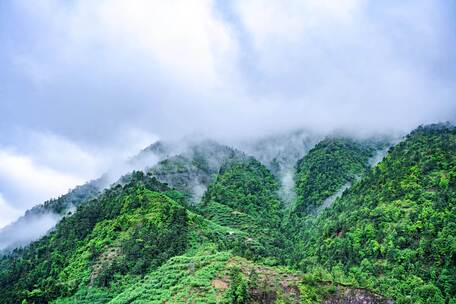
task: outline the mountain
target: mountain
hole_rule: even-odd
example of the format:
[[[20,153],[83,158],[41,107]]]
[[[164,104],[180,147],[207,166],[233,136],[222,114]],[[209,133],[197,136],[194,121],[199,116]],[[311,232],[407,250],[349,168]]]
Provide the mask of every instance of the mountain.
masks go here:
[[[15,248],[26,245],[33,241],[38,239],[55,226],[62,216],[70,212],[76,207],[97,196],[109,185],[117,182],[124,183],[128,181],[129,172],[133,170],[144,170],[151,173],[162,182],[185,193],[188,201],[193,204],[198,203],[209,185],[214,179],[223,163],[232,158],[241,157],[244,153],[236,149],[225,146],[211,140],[194,140],[186,139],[182,142],[158,141],[145,148],[118,168],[114,168],[99,178],[77,187],[56,199],[52,199],[29,210],[18,220],[0,230],[0,252],[7,252]],[[279,189],[279,194],[282,198],[286,195],[293,196],[292,185],[293,167],[296,160],[313,146],[318,137],[308,132],[298,131],[290,133],[268,137],[242,145],[246,150],[255,155],[277,176],[284,186]],[[121,179],[117,180],[122,174],[125,174]]]
[[[23,249],[16,250],[10,255],[2,257],[0,261],[0,291],[3,303],[167,303],[236,303],[257,302],[270,303],[281,300],[290,303],[303,303],[335,297],[342,299],[354,297],[358,294],[375,299],[376,303],[385,303],[385,299],[369,292],[340,286],[339,290],[330,282],[311,281],[299,272],[270,267],[255,263],[234,254],[238,252],[251,252],[250,236],[241,230],[221,226],[189,210],[179,202],[179,193],[156,180],[153,176],[135,171],[126,185],[118,184],[106,190],[98,197],[78,207],[72,215],[64,217],[47,236]],[[340,290],[350,290],[348,295]]]
[[[144,160],[147,153],[157,153],[158,163],[153,162],[143,171],[132,171],[104,190],[97,190],[94,195],[77,197],[71,214],[65,211],[56,226],[40,239],[0,258],[0,303],[242,303],[451,303],[456,302],[456,206],[456,127],[440,124],[420,127],[394,146],[382,139],[363,140],[345,136],[329,136],[289,157],[283,164],[294,163],[291,170],[296,198],[290,202],[281,196],[282,178],[269,160],[287,158],[278,156],[293,149],[277,149],[280,153],[269,153],[277,140],[264,140],[265,153],[276,157],[260,157],[261,149],[254,155],[211,141],[201,141],[179,146],[157,143],[141,152],[138,159]],[[51,206],[66,206],[65,200]]]
[[[0,229],[0,252],[7,252],[18,247],[24,246],[38,239],[52,229],[59,220],[65,215],[73,211],[77,207],[98,196],[105,188],[118,181],[120,176],[133,170],[141,170],[149,166],[152,166],[161,160],[170,156],[175,150],[174,144],[158,141],[144,149],[134,157],[122,164],[119,164],[119,168],[113,168],[109,171],[98,178],[76,187],[65,194],[55,199],[51,199],[26,211],[25,214],[12,223]]]
[[[148,171],[160,181],[176,189],[189,195],[192,203],[198,203],[205,192],[208,186],[214,179],[222,165],[227,161],[236,157],[243,157],[243,153],[235,149],[222,145],[210,140],[205,140],[197,143],[191,143],[180,153],[174,156],[168,158],[151,167]]]
[[[455,303],[456,297],[456,128],[446,125],[433,125],[424,127],[420,127],[407,136],[405,140],[390,149],[384,160],[351,187],[336,201],[332,207],[325,210],[317,219],[307,221],[304,231],[299,237],[295,260],[304,271],[310,272],[321,267],[339,275],[347,280],[397,300],[397,303]]]
[[[132,158],[128,159],[127,164],[131,169],[130,171],[137,170],[142,170],[147,169],[151,167],[157,163],[163,160],[171,157],[177,155],[182,148],[177,145],[177,143],[165,141],[158,140],[145,148]]]
[[[355,180],[360,178],[368,172],[371,166],[370,159],[376,155],[376,152],[385,147],[387,143],[383,141],[365,140],[356,140],[344,137],[328,137],[321,141],[302,158],[297,162],[295,179],[297,196],[294,208],[296,213],[307,213],[327,207],[332,203],[335,194],[342,192],[350,186]]]
[[[240,152],[212,141],[206,141],[181,144],[170,142],[158,141],[144,149],[139,153],[117,168],[113,168],[99,178],[76,187],[58,198],[49,200],[28,210],[24,215],[10,225],[0,229],[0,251],[8,252],[15,248],[26,245],[38,239],[55,226],[58,221],[69,212],[73,211],[76,207],[99,195],[104,189],[112,184],[121,183],[128,183],[131,170],[144,170],[152,172],[158,179],[186,193],[189,201],[195,202],[199,200],[223,161]]]
[[[157,181],[137,172],[131,182],[125,186],[117,185],[96,198],[79,206],[74,214],[63,218],[47,236],[23,249],[14,251],[12,255],[1,259],[0,292],[7,303],[16,303],[25,298],[32,302],[45,303],[54,298],[70,294],[79,288],[79,284],[85,284],[105,286],[113,279],[110,275],[117,271],[124,273],[143,273],[150,267],[161,264],[164,260],[185,250],[186,213],[184,208],[162,193],[169,189]],[[153,247],[155,243],[160,243],[159,248]],[[122,268],[115,268],[122,263]],[[118,256],[122,261],[116,261]],[[143,246],[144,242],[150,246]]]
[[[249,250],[255,250],[244,254],[244,256],[254,259],[261,257],[280,257],[278,244],[280,239],[278,235],[283,206],[278,196],[278,184],[269,170],[262,164],[252,157],[244,157],[229,160],[221,168],[216,180],[209,187],[203,198],[202,203],[198,208],[205,217],[218,224],[228,227],[239,229],[248,233],[248,240],[251,245]]]
[[[240,144],[240,149],[248,154],[253,156],[267,167],[279,182],[279,195],[287,207],[291,205],[295,199],[295,192],[293,191],[295,184],[294,178],[295,172],[295,168],[297,161],[306,155],[318,142],[322,140],[323,136],[315,132],[307,130],[297,130],[295,131],[266,136],[259,139],[253,139],[247,142]]]

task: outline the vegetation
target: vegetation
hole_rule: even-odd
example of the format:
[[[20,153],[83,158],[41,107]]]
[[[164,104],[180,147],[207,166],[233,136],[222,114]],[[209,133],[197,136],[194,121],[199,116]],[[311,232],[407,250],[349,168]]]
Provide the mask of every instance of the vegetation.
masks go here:
[[[184,255],[171,258],[164,264],[154,271],[113,297],[106,293],[104,289],[97,287],[81,289],[71,297],[58,299],[54,304],[79,303],[106,303],[115,304],[138,303],[233,303],[265,303],[274,301],[284,303],[312,303],[316,300],[321,300],[333,291],[330,285],[313,285],[306,283],[302,274],[285,269],[273,268],[256,264],[225,251],[219,251],[211,245],[203,245],[198,250],[190,251]]]
[[[413,132],[402,142],[391,149],[385,159],[349,190],[317,219],[308,219],[300,237],[300,243],[296,249],[297,255],[294,259],[301,269],[311,272],[313,268],[323,267],[353,283],[379,292],[394,299],[399,303],[454,303],[456,298],[456,131],[453,127],[437,125],[426,127],[421,127]]]
[[[339,138],[326,138],[297,163],[296,183],[297,201],[295,208],[286,210],[278,195],[279,183],[268,169],[257,160],[238,151],[209,142],[161,162],[147,173],[133,172],[108,189],[79,204],[74,214],[67,214],[48,235],[26,247],[0,258],[0,303],[113,303],[317,303],[350,302],[387,303],[387,298],[399,303],[456,303],[456,129],[448,125],[433,125],[419,128],[390,150],[382,162],[372,168],[368,161],[383,144]],[[311,212],[348,182],[353,184],[332,205],[318,213]],[[199,204],[195,204],[194,185],[208,186]],[[161,182],[167,180],[173,188]]]
[[[150,269],[159,265],[170,257],[182,253],[186,247],[186,213],[184,208],[157,191],[167,191],[167,188],[154,179],[137,172],[130,183],[124,186],[119,185],[107,191],[98,198],[80,206],[72,216],[65,217],[50,234],[22,250],[17,250],[11,255],[2,258],[0,262],[0,293],[6,303],[20,303],[23,298],[36,303],[45,303],[60,296],[71,294],[82,284],[108,286],[116,274],[134,274],[143,275]]]
[[[326,138],[315,146],[312,150],[297,163],[296,182],[297,202],[295,208],[295,212],[302,214],[306,214],[323,204],[324,200],[334,194],[345,185],[354,182],[355,179],[363,176],[370,169],[369,158],[373,156],[376,148],[372,142],[363,142],[357,141],[347,138]]]
[[[266,167],[253,158],[249,157],[242,157],[228,162],[220,168],[220,172],[215,182],[209,186],[199,209],[205,217],[221,225],[239,229],[248,233],[249,251],[242,254],[246,257],[256,259],[267,256],[281,258],[280,249],[283,245],[279,234],[282,206],[278,196],[278,184]],[[274,259],[269,259],[270,263]]]
[[[235,210],[265,223],[279,223],[280,217],[281,203],[277,195],[278,185],[272,174],[268,171],[266,167],[253,158],[242,158],[242,159],[231,161],[222,166],[215,182],[211,184],[203,199],[203,206],[207,206],[213,203],[223,204]],[[224,225],[231,226],[231,223],[223,222]]]

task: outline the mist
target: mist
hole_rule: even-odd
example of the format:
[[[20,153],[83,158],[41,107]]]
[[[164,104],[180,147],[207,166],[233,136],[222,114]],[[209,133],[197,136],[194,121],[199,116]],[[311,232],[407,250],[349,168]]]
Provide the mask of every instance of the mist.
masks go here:
[[[45,213],[43,214],[36,214],[18,219],[16,223],[5,227],[1,230],[0,237],[0,252],[4,250],[8,250],[27,245],[29,243],[38,239],[43,236],[54,227],[56,223],[60,220],[61,216],[53,213]]]
[[[294,191],[295,181],[294,179],[296,167],[296,163],[326,135],[325,133],[301,129],[288,132],[275,133],[257,138],[252,138],[244,139],[237,143],[231,143],[248,154],[253,156],[265,165],[280,182],[279,196],[286,205],[290,206],[296,196]]]
[[[131,167],[124,164],[145,147],[159,139],[179,142],[181,138],[211,138],[245,148],[246,152],[263,157],[262,161],[269,166],[271,161],[267,147],[261,156],[253,146],[253,140],[304,130],[321,135],[341,131],[358,136],[404,134],[421,124],[456,120],[456,6],[450,0],[386,1],[350,0],[336,1],[268,1],[267,5],[257,0],[230,1],[200,0],[180,1],[112,0],[97,2],[85,0],[67,1],[45,0],[37,2],[5,0],[0,3],[0,190],[4,202],[0,212],[9,215],[1,219],[0,227],[10,223],[27,209],[51,197],[57,197],[77,185],[112,171],[112,181]],[[277,173],[283,184],[292,189],[292,168],[284,160]],[[282,143],[277,142],[273,149],[285,149]],[[154,163],[160,159],[148,159],[146,163]]]

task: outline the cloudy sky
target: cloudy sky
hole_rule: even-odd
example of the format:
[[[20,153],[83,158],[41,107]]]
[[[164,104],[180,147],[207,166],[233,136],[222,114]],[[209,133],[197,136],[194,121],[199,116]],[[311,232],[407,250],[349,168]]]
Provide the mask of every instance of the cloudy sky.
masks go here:
[[[206,0],[161,1],[143,0],[39,0],[3,0],[0,6],[0,227],[13,220],[28,208],[98,175],[117,162],[157,139],[195,134],[232,138],[256,135],[302,127],[324,130],[345,129],[369,132],[405,132],[419,124],[454,119],[456,115],[456,6],[454,1],[426,0],[380,1],[354,0],[309,0],[305,1],[267,0],[212,1]]]

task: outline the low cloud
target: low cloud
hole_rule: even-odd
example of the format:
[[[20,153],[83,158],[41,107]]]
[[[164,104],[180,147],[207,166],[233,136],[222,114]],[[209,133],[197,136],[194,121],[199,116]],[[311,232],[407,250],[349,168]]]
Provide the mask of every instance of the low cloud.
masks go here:
[[[147,159],[133,163],[128,163],[128,158],[137,154],[140,149],[157,140],[153,135],[135,130],[124,131],[120,137],[108,147],[85,146],[48,132],[42,133],[34,131],[16,133],[17,146],[10,146],[0,147],[0,228],[11,222],[26,210],[49,199],[61,196],[76,186],[97,178],[106,173],[106,179],[108,183],[114,182],[122,175],[134,169],[141,169],[147,164],[154,164],[158,160],[152,155],[148,155]]]
[[[25,245],[37,239],[46,234],[49,230],[53,228],[60,218],[58,215],[50,213],[43,214],[36,214],[29,216],[26,220],[20,218],[15,225],[5,227],[0,234],[0,251],[12,249]]]

